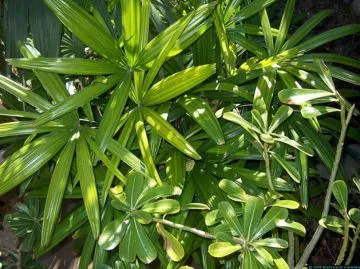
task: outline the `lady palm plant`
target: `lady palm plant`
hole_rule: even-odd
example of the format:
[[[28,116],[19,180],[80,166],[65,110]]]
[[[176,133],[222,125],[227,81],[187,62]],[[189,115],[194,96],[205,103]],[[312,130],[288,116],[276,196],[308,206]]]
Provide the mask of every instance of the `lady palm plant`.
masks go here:
[[[44,204],[40,240],[34,240],[34,256],[38,257],[52,249],[69,235],[82,239],[80,268],[87,268],[92,260],[94,268],[141,268],[157,259],[161,268],[186,268],[187,264],[200,264],[205,268],[303,268],[319,239],[328,216],[331,195],[335,178],[345,179],[340,160],[347,128],[353,114],[359,114],[335,86],[333,78],[360,85],[360,75],[332,64],[360,68],[359,61],[339,55],[309,52],[331,41],[360,31],[360,25],[342,26],[308,38],[311,31],[332,12],[323,11],[308,20],[293,33],[289,32],[295,1],[288,0],[278,28],[272,27],[267,10],[276,0],[232,1],[160,1],[140,0],[86,1],[86,5],[80,5],[72,0],[43,0],[66,28],[64,41],[83,43],[87,53],[65,53],[71,57],[45,58],[30,43],[21,43],[18,47],[25,58],[7,59],[13,67],[31,70],[35,76],[29,88],[4,76],[0,76],[0,87],[17,98],[24,110],[2,110],[1,115],[10,116],[12,120],[1,124],[0,134],[4,143],[17,143],[17,148],[0,167],[0,196],[20,185],[28,199],[38,199]],[[327,191],[314,187],[326,196],[320,225],[305,250],[295,254],[295,243],[306,231],[301,216],[314,217],[309,213],[314,195],[308,188],[317,174],[313,167],[315,154],[331,173]],[[322,133],[321,118],[329,118],[328,113],[340,113],[341,130],[336,155]],[[65,216],[60,213],[65,199],[78,199],[78,206]],[[348,241],[349,225],[346,210],[341,210],[345,217],[343,237]],[[69,93],[70,82],[81,84],[74,94]],[[46,176],[35,177],[44,170],[50,171]],[[342,262],[347,243],[338,260]],[[40,81],[41,89],[35,90],[36,81]],[[355,234],[353,244],[359,238]]]

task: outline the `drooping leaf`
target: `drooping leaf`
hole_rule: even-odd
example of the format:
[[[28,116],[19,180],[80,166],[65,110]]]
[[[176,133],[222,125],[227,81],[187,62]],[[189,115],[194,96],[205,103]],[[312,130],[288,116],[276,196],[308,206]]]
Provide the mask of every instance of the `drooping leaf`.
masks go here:
[[[161,224],[157,224],[157,230],[159,234],[161,234],[164,240],[164,244],[165,250],[168,255],[170,259],[176,262],[180,261],[184,256],[185,255],[184,250],[182,246],[176,238],[172,234],[165,230],[163,226]]]
[[[38,170],[52,158],[56,155],[59,150],[65,145],[68,140],[70,135],[65,132],[59,132],[55,133],[51,133],[41,137],[25,145],[9,157],[0,167],[0,172],[1,176],[0,181],[0,195],[6,193],[25,180]]]
[[[73,1],[69,0],[45,0],[44,2],[65,26],[71,31],[85,44],[86,44],[100,54],[111,61],[115,62],[119,61],[122,57],[121,51],[118,48],[116,42],[112,37],[99,23],[95,17],[91,16],[88,12]]]

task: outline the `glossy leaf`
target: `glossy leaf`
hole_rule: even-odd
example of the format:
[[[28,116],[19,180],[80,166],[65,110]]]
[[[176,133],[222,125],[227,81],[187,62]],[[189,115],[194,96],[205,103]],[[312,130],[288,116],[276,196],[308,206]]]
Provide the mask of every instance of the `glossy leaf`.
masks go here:
[[[266,239],[261,239],[254,242],[254,245],[258,246],[275,248],[278,249],[284,249],[288,247],[288,242],[282,239],[278,238],[264,238]]]
[[[218,204],[219,212],[222,216],[227,224],[240,236],[243,237],[244,235],[244,229],[240,223],[237,217],[233,207],[232,208],[231,204],[225,201],[223,201]]]
[[[348,200],[348,190],[347,186],[345,182],[341,180],[338,180],[334,182],[332,186],[332,192],[338,204],[340,205],[341,209],[345,210],[345,211],[347,210]]]
[[[300,105],[304,104],[309,101],[320,98],[325,97],[333,96],[335,95],[331,92],[326,91],[322,90],[310,89],[286,89],[279,92],[278,96],[281,102],[294,105]]]
[[[1,178],[0,179],[0,196],[17,186],[37,171],[52,158],[56,155],[59,150],[65,145],[69,138],[69,133],[59,132],[57,133],[52,133],[41,137],[23,146],[9,157],[6,161],[1,164],[0,169]]]
[[[151,87],[143,98],[142,103],[147,106],[159,104],[174,98],[182,94],[196,86],[208,78],[215,73],[215,65],[209,65],[211,64],[195,67],[191,67],[179,72],[172,75],[161,80],[155,84]]]
[[[180,211],[180,205],[178,201],[173,199],[165,199],[154,202],[145,204],[142,208],[143,211],[154,214],[156,213],[161,214],[174,214]]]
[[[172,234],[165,230],[163,226],[161,224],[157,224],[157,230],[159,234],[163,237],[164,241],[165,249],[167,254],[170,258],[172,260],[176,262],[180,261],[184,256],[185,255],[184,250],[182,246],[176,238]]]
[[[159,135],[160,135],[167,141],[179,150],[185,154],[197,160],[201,158],[199,154],[195,150],[183,137],[180,133],[166,121],[162,118],[155,112],[149,108],[143,107],[141,111],[145,119]]]
[[[95,178],[93,171],[92,163],[88,147],[86,141],[84,137],[80,135],[79,139],[77,140],[76,147],[77,173],[80,183],[81,189],[83,196],[84,202],[90,225],[94,238],[98,238],[100,231],[100,215],[98,198],[96,185]]]
[[[261,220],[259,224],[256,232],[253,237],[254,239],[259,238],[266,233],[276,227],[277,223],[281,220],[286,219],[288,215],[288,211],[284,208],[280,208],[272,207],[267,211],[265,215]]]
[[[104,227],[104,228],[99,238],[98,243],[101,248],[107,250],[111,250],[113,249],[119,244],[123,237],[126,229],[128,225],[128,221],[127,221],[122,218],[120,218],[113,221]]]
[[[90,60],[79,58],[52,58],[38,57],[40,58],[26,59],[28,58],[12,59],[8,59],[8,62],[15,67],[18,67],[26,69],[30,69],[44,72],[48,72],[61,74],[80,75],[98,75],[113,74],[119,72],[120,68],[111,63],[103,61],[98,61]]]
[[[353,209],[350,209],[348,213],[352,221],[353,221],[358,224],[360,224],[360,209],[356,208],[351,208]]]
[[[152,242],[149,238],[144,229],[142,225],[138,224],[136,221],[132,220],[132,227],[133,231],[136,235],[136,240],[131,242],[131,243],[135,243],[136,252],[138,257],[143,263],[148,264],[155,260],[157,256],[157,252]]]
[[[293,112],[293,110],[291,107],[284,105],[282,105],[276,112],[270,124],[268,133],[274,132],[288,117],[290,117]]]
[[[296,222],[288,222],[283,219],[278,221],[277,220],[276,226],[283,229],[291,231],[296,234],[300,235],[301,236],[305,236],[306,230],[304,226],[300,223]]]
[[[340,112],[340,109],[335,108],[331,107],[321,106],[306,106],[301,109],[301,115],[305,118],[312,118],[320,116],[328,113],[339,112]]]
[[[83,89],[75,94],[64,99],[64,101],[58,104],[44,113],[38,118],[36,119],[35,124],[38,126],[64,115],[84,105],[93,99],[104,93],[118,83],[121,78],[124,77],[122,73],[108,77],[104,82],[93,82],[93,84]]]
[[[227,242],[216,242],[209,245],[208,251],[213,257],[220,258],[227,256],[233,253],[242,249],[243,248],[239,245],[232,245],[231,243]]]
[[[222,130],[220,125],[217,119],[210,106],[203,100],[197,97],[193,96],[189,96],[185,95],[179,99],[179,103],[190,115],[202,128],[218,145],[224,144],[225,143]]]
[[[73,1],[69,0],[45,0],[44,2],[65,26],[72,32],[84,43],[106,58],[114,62],[116,62],[122,58],[122,54],[118,48],[116,42],[112,37],[99,23],[96,18],[92,17],[89,13]]]
[[[244,213],[244,222],[245,236],[247,240],[250,240],[253,234],[254,234],[263,214],[265,205],[263,199],[261,198],[255,197],[247,200],[245,204]]]
[[[292,163],[290,163],[274,152],[270,154],[274,157],[277,162],[284,168],[289,175],[296,183],[300,183],[301,178],[299,172]]]
[[[73,141],[69,141],[65,146],[61,152],[56,164],[49,186],[44,209],[44,214],[41,233],[41,246],[44,247],[50,242],[55,226],[59,213],[61,207],[62,201],[69,175],[74,153],[75,153],[75,144]]]

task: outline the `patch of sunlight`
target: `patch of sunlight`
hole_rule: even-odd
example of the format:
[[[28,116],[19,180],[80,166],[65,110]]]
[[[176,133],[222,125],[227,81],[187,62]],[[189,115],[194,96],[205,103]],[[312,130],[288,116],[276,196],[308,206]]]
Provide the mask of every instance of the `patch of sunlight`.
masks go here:
[[[77,133],[74,133],[70,139],[70,141],[72,141],[77,140],[80,136],[80,132],[75,132]]]
[[[66,88],[70,95],[74,95],[76,92],[76,88],[73,82],[74,81],[70,81],[66,83]]]
[[[196,109],[193,114],[194,117],[197,118],[202,114],[206,113],[205,112],[205,108],[198,108],[200,109]]]
[[[266,83],[268,88],[271,88],[273,84],[272,83],[270,80],[270,78],[268,76],[264,75],[263,78],[264,79]]]
[[[216,195],[213,195],[208,199],[207,204],[212,204],[216,199]]]
[[[163,112],[165,113],[160,114],[161,117],[165,119],[167,119],[169,114],[168,112]]]

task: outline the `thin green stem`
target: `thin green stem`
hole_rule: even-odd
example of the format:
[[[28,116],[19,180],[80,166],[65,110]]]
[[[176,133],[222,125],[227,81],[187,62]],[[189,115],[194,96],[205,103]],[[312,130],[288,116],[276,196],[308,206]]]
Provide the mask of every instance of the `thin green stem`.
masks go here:
[[[168,220],[156,218],[153,218],[153,221],[159,223],[181,230],[185,231],[190,232],[204,238],[214,240],[216,239],[215,236],[207,232],[191,227],[176,223],[173,222]],[[245,245],[245,241],[242,239],[237,237],[233,237],[233,242],[238,244]]]
[[[349,254],[346,260],[345,265],[350,265],[351,262],[353,258],[356,249],[358,238],[359,240],[360,229],[360,225],[359,223],[356,229],[355,234],[353,238],[352,244],[350,249]]]
[[[268,144],[266,143],[264,143],[264,157],[266,169],[266,173],[269,187],[269,189],[273,191],[275,190],[273,185],[271,172],[270,165],[270,158],[268,150]]]
[[[349,221],[350,223],[349,217],[345,211],[344,216],[344,238],[342,246],[335,265],[339,265],[343,262],[347,248],[349,239]]]
[[[341,102],[341,130],[340,137],[338,142],[334,161],[325,198],[324,205],[322,213],[322,217],[327,216],[329,211],[332,191],[332,186],[337,174],[342,154],[347,128],[350,122],[355,106],[353,105],[350,109],[345,119],[346,107]],[[296,266],[295,265],[295,269],[302,269],[307,262],[311,254],[319,240],[323,232],[324,228],[319,225],[318,226],[313,236],[308,244],[305,249]]]

